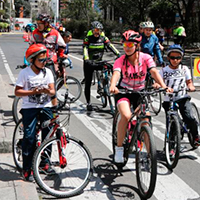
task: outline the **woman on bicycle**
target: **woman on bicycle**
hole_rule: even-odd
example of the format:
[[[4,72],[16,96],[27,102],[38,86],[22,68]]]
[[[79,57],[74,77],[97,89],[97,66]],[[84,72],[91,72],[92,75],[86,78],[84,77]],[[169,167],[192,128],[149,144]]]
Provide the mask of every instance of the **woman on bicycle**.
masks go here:
[[[191,97],[187,94],[186,90],[187,88],[191,91],[192,91],[196,90],[193,84],[190,71],[188,67],[182,64],[181,63],[184,53],[184,52],[181,46],[176,44],[172,44],[168,49],[167,53],[167,57],[169,61],[169,65],[168,65],[160,70],[160,74],[163,78],[165,83],[168,87],[170,87],[175,91],[182,89],[182,90],[176,95],[174,100],[178,102],[180,112],[182,116],[184,121],[189,129],[190,129],[192,134],[195,139],[194,141],[194,145],[199,146],[200,144],[200,138],[198,134],[198,123],[193,116],[192,109],[190,101]],[[164,97],[164,101],[163,106],[166,112],[169,110],[169,98],[167,95]]]
[[[139,51],[141,39],[143,39],[139,33],[132,30],[127,30],[129,31],[124,32],[122,36],[122,42],[125,54],[123,55],[115,61],[113,69],[113,75],[111,81],[110,92],[117,94],[115,95],[118,110],[121,114],[121,118],[118,125],[117,142],[117,146],[115,150],[115,154],[114,159],[116,163],[124,163],[123,150],[123,143],[126,131],[126,127],[129,120],[131,116],[131,111],[130,106],[132,103],[134,110],[139,104],[139,99],[140,97],[138,93],[133,95],[129,94],[120,94],[118,88],[127,88],[139,91],[145,88],[145,78],[148,70],[150,72],[155,81],[159,83],[161,87],[166,88],[166,86],[163,81],[156,68],[156,65],[151,56],[147,54],[143,53]]]
[[[23,175],[26,181],[33,181],[32,169],[32,160],[35,149],[36,133],[36,125],[38,116],[41,123],[52,118],[53,118],[51,107],[52,107],[51,96],[55,95],[54,78],[52,73],[50,69],[44,67],[47,59],[46,55],[47,49],[44,45],[40,44],[33,44],[27,49],[26,54],[26,59],[31,63],[30,67],[27,67],[20,71],[17,82],[16,81],[15,94],[17,96],[21,96],[23,101],[21,111],[24,130],[24,135],[22,143],[23,169]],[[50,130],[48,128],[44,128],[42,132],[42,138],[43,140]],[[47,171],[49,166],[44,166]]]

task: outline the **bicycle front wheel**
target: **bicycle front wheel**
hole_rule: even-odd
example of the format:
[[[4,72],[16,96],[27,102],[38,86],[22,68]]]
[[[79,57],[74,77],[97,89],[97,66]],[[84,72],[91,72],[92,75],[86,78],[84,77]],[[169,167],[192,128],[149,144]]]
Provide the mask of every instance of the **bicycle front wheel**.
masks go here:
[[[168,130],[166,131],[165,138],[165,151],[167,166],[170,170],[171,169],[175,168],[178,163],[179,156],[180,152],[180,148],[181,136],[180,125],[178,119],[175,115],[171,115],[170,118],[169,124],[168,126]]]
[[[67,143],[65,148],[63,148],[62,153],[65,157],[67,161],[66,167],[60,166],[59,155],[60,148],[59,147],[60,140],[56,138],[50,138],[43,143],[41,145],[36,151],[34,155],[33,162],[33,167],[34,177],[37,183],[40,187],[42,189],[49,194],[58,197],[64,198],[73,196],[79,194],[86,187],[89,182],[92,175],[93,167],[91,154],[85,145],[81,141],[71,136],[67,138]],[[46,158],[51,170],[49,173],[42,168],[41,164]]]
[[[22,98],[21,97],[17,97],[17,95],[14,99],[12,106],[12,112],[13,118],[16,124],[17,124],[20,118],[22,118],[22,114],[21,116],[20,112],[22,105]]]
[[[199,129],[200,131],[200,116],[198,110],[196,106],[193,102],[191,102],[191,106],[192,110],[191,108],[194,117],[196,120],[198,124],[198,134],[200,134]],[[195,149],[198,147],[194,144],[194,139],[193,135],[189,130],[188,132],[188,138],[191,146]]]
[[[136,172],[137,182],[140,193],[142,197],[146,199],[151,197],[155,189],[157,174],[157,163],[156,152],[156,148],[153,135],[151,128],[147,125],[141,126],[141,130],[137,137],[137,142],[136,147],[137,145],[136,158]]]
[[[69,96],[70,97],[67,101],[67,103],[73,103],[80,98],[80,97],[82,93],[82,88],[81,84],[78,79],[75,78],[71,76],[67,76],[66,79],[66,84],[64,84],[64,79],[62,78],[58,79],[56,82],[57,98],[59,102],[63,103],[65,99],[64,100],[65,96],[66,90],[68,90]]]
[[[21,118],[15,127],[14,134],[13,132],[12,146],[12,150],[14,162],[16,166],[18,171],[22,171],[22,166],[23,162],[22,155],[22,142],[24,134],[22,120]]]

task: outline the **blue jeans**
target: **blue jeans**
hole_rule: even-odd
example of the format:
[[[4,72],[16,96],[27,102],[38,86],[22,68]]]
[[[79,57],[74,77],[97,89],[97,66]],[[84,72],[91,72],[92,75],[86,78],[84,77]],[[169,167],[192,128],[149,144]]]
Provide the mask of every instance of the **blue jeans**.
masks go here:
[[[22,147],[23,165],[23,170],[30,170],[32,167],[32,160],[36,146],[36,128],[37,120],[40,119],[38,120],[42,123],[45,121],[53,118],[53,116],[51,108],[31,108],[29,109],[21,109],[22,119],[23,124],[24,128],[24,135],[22,143]],[[49,128],[48,127],[44,129],[42,129],[42,141],[44,140],[46,136],[49,132]]]

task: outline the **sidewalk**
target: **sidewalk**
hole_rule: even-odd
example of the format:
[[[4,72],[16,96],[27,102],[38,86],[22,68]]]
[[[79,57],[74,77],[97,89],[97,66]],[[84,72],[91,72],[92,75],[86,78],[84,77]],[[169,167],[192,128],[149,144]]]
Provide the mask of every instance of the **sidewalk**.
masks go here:
[[[0,96],[0,195],[1,193],[0,199],[3,200],[39,200],[38,194],[36,190],[36,184],[23,181],[21,174],[16,170],[12,154],[12,137],[15,125],[13,121],[12,114],[12,110],[11,112],[12,107],[14,87],[10,84],[11,82],[8,76],[0,74],[0,89],[1,87]]]

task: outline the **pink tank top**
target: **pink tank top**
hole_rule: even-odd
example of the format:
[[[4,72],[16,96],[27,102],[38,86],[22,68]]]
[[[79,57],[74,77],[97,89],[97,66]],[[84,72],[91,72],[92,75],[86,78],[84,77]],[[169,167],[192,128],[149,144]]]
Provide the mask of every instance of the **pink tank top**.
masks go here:
[[[135,66],[131,65],[129,61],[125,59],[125,55],[123,55],[115,61],[113,69],[114,71],[118,71],[120,72],[122,76],[119,85],[120,86],[124,88],[127,88],[135,90],[140,90],[144,88],[145,86],[145,80],[147,72],[147,70],[148,70],[153,67],[156,67],[156,65],[152,58],[149,54],[147,54],[140,52],[139,55],[139,64],[138,64]]]

